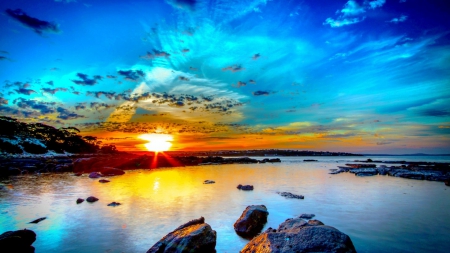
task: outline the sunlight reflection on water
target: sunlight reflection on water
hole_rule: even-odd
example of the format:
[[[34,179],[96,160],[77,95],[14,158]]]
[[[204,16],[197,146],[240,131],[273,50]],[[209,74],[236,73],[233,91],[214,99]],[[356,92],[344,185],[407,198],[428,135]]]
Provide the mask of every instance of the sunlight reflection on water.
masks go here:
[[[203,216],[217,233],[217,252],[237,252],[248,242],[235,234],[233,224],[248,204],[265,204],[269,212],[267,227],[277,228],[282,221],[306,213],[314,213],[317,219],[346,233],[351,237],[358,252],[391,252],[395,251],[410,252],[447,252],[447,237],[450,232],[450,191],[443,183],[411,180],[385,176],[357,177],[351,174],[328,175],[329,170],[346,158],[323,158],[314,163],[304,163],[302,158],[282,158],[283,162],[278,164],[226,165],[189,167],[169,169],[127,171],[125,175],[110,178],[111,183],[103,184],[84,175],[78,178],[69,174],[26,175],[1,181],[2,185],[11,185],[0,189],[0,232],[26,228],[32,229],[37,233],[36,252],[146,252],[154,243],[180,225],[190,220]],[[287,191],[305,196],[304,200],[286,199],[278,195],[276,191]],[[76,204],[75,199],[95,196],[101,200],[92,204],[88,203]],[[236,189],[237,184],[251,184],[255,186],[255,191],[246,192]],[[27,223],[39,217],[48,217],[38,225]],[[122,206],[114,207],[106,206],[112,201],[121,202]],[[205,179],[215,180],[215,184],[203,185]]]

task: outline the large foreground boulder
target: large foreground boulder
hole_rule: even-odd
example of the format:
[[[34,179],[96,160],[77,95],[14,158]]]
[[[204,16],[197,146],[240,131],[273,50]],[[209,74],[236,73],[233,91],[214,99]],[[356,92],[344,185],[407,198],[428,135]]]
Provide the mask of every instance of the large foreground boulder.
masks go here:
[[[212,230],[209,224],[205,223],[205,219],[203,217],[194,220],[182,225],[164,237],[149,249],[146,253],[192,253],[190,252],[214,253],[216,244],[216,231]]]
[[[312,252],[328,252],[351,253],[356,252],[353,244],[349,236],[341,232],[333,227],[324,225],[322,222],[315,220],[311,220],[308,222],[299,218],[289,219],[281,224],[277,230],[269,228],[263,233],[251,240],[241,251],[241,253],[273,253]]]
[[[28,230],[24,229],[25,230],[8,231],[0,235],[0,251],[3,252],[27,253],[31,253],[35,252],[34,247],[30,245],[36,240],[36,234],[32,230]]]
[[[268,213],[267,208],[263,205],[253,205],[247,207],[242,214],[239,219],[235,222],[234,226],[234,230],[235,230],[237,234],[245,238],[251,238],[258,234],[262,229],[267,220]]]

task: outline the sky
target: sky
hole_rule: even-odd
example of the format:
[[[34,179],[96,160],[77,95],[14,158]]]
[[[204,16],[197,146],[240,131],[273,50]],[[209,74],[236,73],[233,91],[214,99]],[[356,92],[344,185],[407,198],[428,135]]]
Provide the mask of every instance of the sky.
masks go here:
[[[94,135],[104,143],[114,144],[123,151],[144,150],[148,140],[139,137],[144,134],[166,136],[172,143],[171,150],[290,149],[364,153],[386,153],[397,154],[420,153],[439,154],[450,153],[450,17],[450,7],[443,0],[303,0],[292,1],[282,0],[142,0],[138,1],[100,0],[1,0],[0,8],[0,115],[13,117],[29,123],[39,122],[56,127],[77,127],[83,135]]]

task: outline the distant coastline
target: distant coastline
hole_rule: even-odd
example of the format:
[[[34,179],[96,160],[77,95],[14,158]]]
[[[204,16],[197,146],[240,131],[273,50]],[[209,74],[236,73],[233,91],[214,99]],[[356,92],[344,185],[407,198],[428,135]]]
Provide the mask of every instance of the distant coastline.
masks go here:
[[[361,154],[364,156],[450,156],[450,154],[428,154],[420,153],[416,153],[414,154]]]

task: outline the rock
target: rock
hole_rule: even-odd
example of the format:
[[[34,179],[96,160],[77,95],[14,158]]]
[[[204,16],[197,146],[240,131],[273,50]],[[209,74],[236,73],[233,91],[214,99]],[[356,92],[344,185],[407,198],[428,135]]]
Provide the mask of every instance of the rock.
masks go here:
[[[107,183],[111,181],[104,179],[100,179],[99,182],[102,183]]]
[[[96,162],[96,159],[94,158],[78,158],[80,159],[76,159],[73,163],[73,171],[76,172],[90,172],[91,170],[91,165]]]
[[[24,165],[26,166],[22,166],[21,169],[24,170],[31,172],[37,172],[35,171],[39,170],[37,166],[33,165]]]
[[[83,174],[81,173],[74,173],[74,176],[81,176]]]
[[[304,199],[304,196],[303,195],[299,195],[293,194],[289,192],[276,192],[279,194],[284,197],[288,198],[299,199]]]
[[[113,207],[121,205],[121,203],[117,202],[113,202],[107,205],[108,206],[113,206]]]
[[[31,223],[37,224],[38,223],[41,221],[45,220],[47,218],[45,217],[41,217],[43,218],[39,218],[30,222]]]
[[[298,217],[301,218],[306,219],[310,219],[316,216],[314,215],[316,214],[302,214]]]
[[[36,252],[32,244],[36,239],[36,234],[31,230],[23,229],[25,230],[8,231],[0,235],[0,248],[1,252],[27,253],[31,253]]]
[[[350,237],[333,227],[324,225],[322,222],[313,220],[307,223],[304,219],[296,218],[294,219],[289,219],[282,223],[277,230],[269,230],[252,239],[240,252],[243,253],[269,253],[274,252],[281,253],[304,252],[329,252],[352,253],[356,251]]]
[[[444,182],[446,186],[450,186],[450,180],[448,180]]]
[[[267,220],[268,213],[267,208],[263,205],[253,205],[247,207],[244,211],[240,217],[234,224],[234,229],[237,234],[245,238],[251,238],[258,234],[262,229]]]
[[[79,204],[85,201],[83,200],[85,199],[78,198],[76,201],[77,204]]]
[[[239,184],[237,187],[238,189],[243,190],[248,190],[246,191],[250,190],[254,190],[254,189],[253,185],[243,185]]]
[[[369,172],[357,172],[359,173],[355,173],[355,176],[363,177],[366,176],[372,176],[377,175],[377,174]]]
[[[344,164],[347,166],[353,168],[375,168],[376,166],[376,164]]]
[[[101,169],[101,174],[104,176],[111,176],[122,175],[126,173],[123,170],[115,168],[109,167],[105,167],[102,171]]]
[[[95,197],[91,196],[87,198],[86,201],[92,203],[98,201],[99,199]]]
[[[278,158],[276,158],[270,159],[266,158],[261,161],[260,162],[264,163],[268,162],[272,163],[276,162],[280,162],[282,161]]]
[[[216,182],[212,180],[206,180],[202,183],[205,184],[213,184]]]
[[[316,162],[319,160],[309,159],[305,159],[302,161],[307,162]]]
[[[358,176],[371,176],[376,175],[378,174],[378,170],[375,168],[355,168],[353,169],[349,169],[349,172],[352,173],[353,173]]]
[[[6,174],[11,175],[19,175],[23,172],[18,168],[9,168],[8,171],[8,173]]]
[[[55,172],[72,172],[73,170],[73,165],[71,164],[58,164],[60,165],[56,165],[56,167],[52,170]]]
[[[310,225],[314,225],[315,226],[319,225],[323,225],[325,224],[318,220],[309,220],[308,223]]]
[[[216,231],[212,230],[209,224],[205,223],[203,217],[199,218],[182,225],[165,236],[148,250],[147,253],[185,253],[192,252],[215,253],[216,239]]]
[[[92,172],[89,174],[89,178],[99,178],[103,176],[97,172]]]

